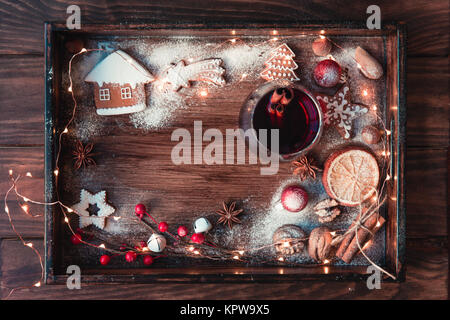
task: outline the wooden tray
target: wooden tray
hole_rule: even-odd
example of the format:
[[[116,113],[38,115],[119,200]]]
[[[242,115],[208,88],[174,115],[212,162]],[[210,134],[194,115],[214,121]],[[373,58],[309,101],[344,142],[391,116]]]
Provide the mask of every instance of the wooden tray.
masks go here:
[[[95,169],[73,174],[71,153],[74,141],[70,134],[62,140],[59,185],[55,184],[54,174],[59,134],[64,129],[73,106],[68,89],[67,68],[71,54],[66,51],[66,42],[80,38],[85,44],[101,46],[112,42],[114,46],[144,39],[152,43],[173,37],[193,37],[219,43],[234,38],[231,29],[243,40],[255,38],[271,39],[275,25],[212,26],[194,25],[88,25],[79,30],[67,30],[63,24],[46,24],[46,147],[45,168],[46,202],[55,201],[57,191],[63,203],[71,205],[79,201],[79,189],[85,188],[93,192],[106,190],[110,202],[117,208],[125,208],[133,216],[132,208],[138,201],[151,205],[152,214],[172,225],[190,225],[197,217],[206,216],[216,219],[213,213],[220,208],[221,202],[233,200],[244,206],[248,200],[257,208],[264,208],[282,180],[290,177],[289,163],[280,163],[279,174],[271,176],[260,176],[259,166],[251,165],[241,166],[231,165],[213,166],[203,165],[173,166],[170,155],[174,143],[170,143],[170,135],[175,128],[192,128],[193,121],[202,119],[204,130],[211,128],[225,129],[237,127],[239,111],[247,96],[258,86],[252,81],[240,81],[239,89],[227,87],[179,114],[175,112],[168,126],[146,131],[131,125],[129,115],[102,118],[102,127],[99,134],[93,134],[96,128],[86,127],[95,146],[96,159],[99,164]],[[75,264],[81,266],[83,282],[221,281],[228,282],[257,281],[286,281],[310,279],[337,279],[362,278],[366,276],[367,265],[331,265],[326,268],[309,265],[289,266],[275,264],[248,266],[239,262],[212,262],[204,259],[176,258],[160,259],[150,267],[118,261],[106,267],[99,266],[98,259],[101,253],[95,248],[75,248],[71,245],[60,208],[55,206],[46,206],[46,283],[62,283],[67,278],[66,269],[68,265]],[[405,27],[401,24],[383,25],[383,30],[367,30],[365,26],[353,23],[301,24],[276,26],[277,37],[310,37],[319,35],[321,30],[326,30],[327,37],[352,38],[365,44],[378,43],[372,47],[381,59],[386,73],[384,95],[379,107],[387,128],[392,131],[389,142],[392,159],[390,176],[396,178],[386,192],[392,195],[383,208],[386,219],[384,256],[382,266],[400,280],[404,278],[405,224],[404,162],[405,152]],[[95,114],[92,91],[75,83],[76,98],[82,106],[80,115]],[[99,233],[109,241],[123,241],[120,234]],[[146,240],[144,231],[130,229],[134,240]],[[247,212],[242,223],[258,220],[258,215]],[[75,124],[80,127],[86,125],[80,117]],[[197,99],[193,95],[187,99]]]

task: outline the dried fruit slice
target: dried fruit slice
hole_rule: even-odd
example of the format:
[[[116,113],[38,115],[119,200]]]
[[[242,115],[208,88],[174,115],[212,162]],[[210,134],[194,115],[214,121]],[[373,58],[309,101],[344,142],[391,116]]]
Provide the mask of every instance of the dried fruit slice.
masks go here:
[[[325,163],[323,178],[323,184],[328,195],[343,205],[348,206],[356,206],[366,200],[373,195],[378,185],[380,173],[376,159],[372,154],[365,150],[355,147],[351,147],[332,153]]]

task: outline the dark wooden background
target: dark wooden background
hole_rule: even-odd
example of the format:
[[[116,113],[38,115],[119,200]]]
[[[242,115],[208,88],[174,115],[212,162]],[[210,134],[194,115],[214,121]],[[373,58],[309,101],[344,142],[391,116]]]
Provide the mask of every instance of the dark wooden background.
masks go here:
[[[379,0],[383,20],[403,20],[408,24],[407,77],[407,156],[406,160],[407,216],[407,277],[404,283],[383,283],[380,290],[367,290],[365,282],[299,282],[287,284],[213,284],[83,285],[81,290],[68,291],[66,286],[56,285],[18,291],[11,297],[18,299],[93,299],[97,298],[122,299],[311,299],[448,299],[448,248],[447,185],[449,126],[448,115],[449,55],[449,0],[411,0],[407,1]],[[22,193],[43,197],[44,117],[44,62],[43,21],[65,21],[67,6],[74,3],[69,1],[0,0],[0,195],[8,189],[7,173],[10,168],[19,173],[32,172],[35,178],[22,183]],[[363,21],[367,18],[366,9],[373,1],[240,1],[175,1],[155,0],[147,1],[76,1],[82,11],[82,23],[135,22],[151,19],[155,22],[186,21],[219,22],[223,23],[268,22],[281,23],[286,20],[350,20]],[[4,213],[0,213],[0,282],[2,286],[15,286],[33,283],[39,278],[40,267],[32,252],[20,243],[11,229]],[[17,229],[43,252],[44,223],[42,218],[33,219],[25,217],[12,200],[10,204]],[[1,289],[1,296],[5,297],[9,290]]]

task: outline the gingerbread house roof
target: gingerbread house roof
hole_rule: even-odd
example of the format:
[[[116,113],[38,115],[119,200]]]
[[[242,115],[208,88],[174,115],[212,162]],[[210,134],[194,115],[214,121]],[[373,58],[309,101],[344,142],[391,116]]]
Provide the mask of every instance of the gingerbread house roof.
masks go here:
[[[155,79],[151,74],[134,59],[122,50],[117,50],[109,55],[97,64],[87,75],[84,80],[87,82],[96,82],[101,87],[105,83],[116,83],[121,85],[128,84],[134,87],[138,84],[151,82]]]

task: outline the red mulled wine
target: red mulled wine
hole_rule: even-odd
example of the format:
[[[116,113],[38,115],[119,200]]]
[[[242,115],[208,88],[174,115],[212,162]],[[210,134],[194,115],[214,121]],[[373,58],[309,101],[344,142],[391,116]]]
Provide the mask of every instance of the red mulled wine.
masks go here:
[[[282,87],[268,92],[260,99],[256,105],[253,116],[253,126],[258,135],[259,129],[267,129],[269,132],[269,137],[271,129],[279,129],[279,154],[286,157],[301,151],[311,145],[317,136],[320,130],[320,115],[315,103],[305,92],[296,88],[282,88]],[[268,139],[268,147],[270,150],[270,139]]]

